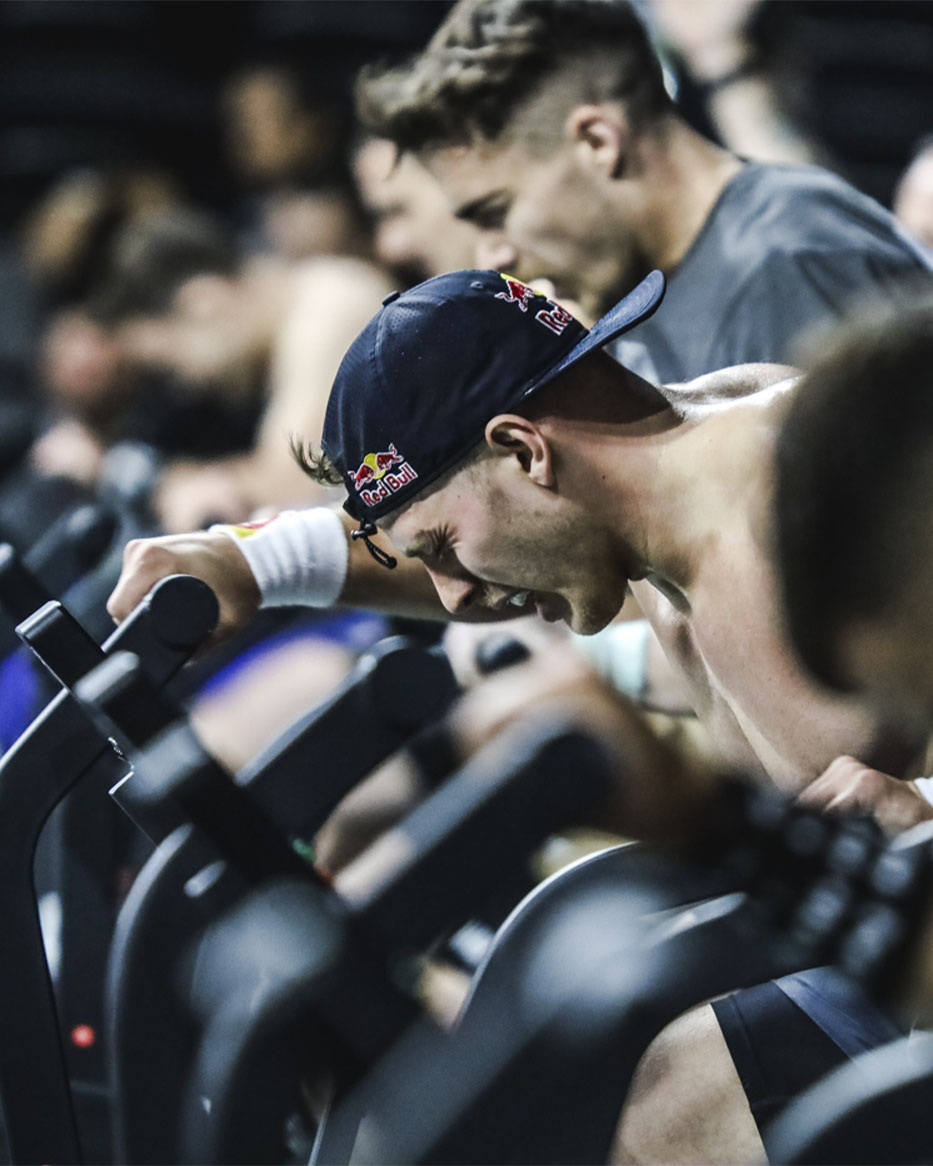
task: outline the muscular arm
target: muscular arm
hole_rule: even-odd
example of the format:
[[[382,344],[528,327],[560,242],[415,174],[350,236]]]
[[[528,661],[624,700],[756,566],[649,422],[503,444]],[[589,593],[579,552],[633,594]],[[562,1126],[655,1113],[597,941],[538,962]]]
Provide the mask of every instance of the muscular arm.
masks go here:
[[[246,625],[265,600],[274,604],[275,598],[263,593],[238,541],[222,531],[202,531],[130,541],[125,549],[122,573],[108,603],[108,610],[117,623],[125,618],[157,582],[171,574],[190,574],[203,580],[214,590],[220,605],[220,620],[212,641],[218,642]],[[363,541],[350,539],[350,533],[357,525],[349,516],[339,514],[346,538],[346,573],[336,600],[332,595],[323,601],[314,595],[316,534],[308,540],[309,565],[298,561],[292,574],[300,574],[308,586],[308,603],[312,606],[347,606],[418,618],[450,620],[451,616],[442,606],[428,574],[418,560],[401,558],[393,571],[374,560]],[[261,533],[263,539],[273,539],[284,558],[288,575],[288,558],[297,554],[292,543],[277,536],[271,522]],[[469,608],[461,618],[468,620],[498,621],[510,615]],[[334,547],[327,547],[322,559],[332,563]],[[299,602],[291,597],[277,600],[280,604]]]

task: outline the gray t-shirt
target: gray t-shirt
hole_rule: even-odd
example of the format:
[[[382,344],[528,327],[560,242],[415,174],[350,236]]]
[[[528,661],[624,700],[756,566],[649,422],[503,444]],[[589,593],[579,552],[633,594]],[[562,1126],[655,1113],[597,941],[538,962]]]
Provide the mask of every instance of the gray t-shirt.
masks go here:
[[[794,362],[797,339],[813,326],[830,322],[871,295],[904,295],[906,279],[933,277],[933,255],[902,230],[890,213],[834,174],[816,167],[748,163],[725,188],[698,235],[676,269],[669,273],[665,298],[655,315],[623,338],[613,350],[615,356],[639,374],[658,383],[677,383],[723,367],[754,361]]]

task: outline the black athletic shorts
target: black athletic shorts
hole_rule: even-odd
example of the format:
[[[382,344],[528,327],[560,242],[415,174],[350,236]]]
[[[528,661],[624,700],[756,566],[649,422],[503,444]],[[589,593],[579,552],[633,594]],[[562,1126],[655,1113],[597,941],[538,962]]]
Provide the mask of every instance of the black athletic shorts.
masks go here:
[[[800,995],[807,1012],[773,981],[731,994],[713,1002],[713,1008],[750,1105],[751,1111],[768,1150],[765,1134],[770,1123],[790,1100],[835,1068],[864,1051],[901,1036],[899,1030],[866,999],[842,1000],[848,1006],[841,1010],[831,994],[838,984],[822,977],[830,969],[822,969],[788,978],[790,991],[808,990]],[[829,985],[825,994],[814,990]]]

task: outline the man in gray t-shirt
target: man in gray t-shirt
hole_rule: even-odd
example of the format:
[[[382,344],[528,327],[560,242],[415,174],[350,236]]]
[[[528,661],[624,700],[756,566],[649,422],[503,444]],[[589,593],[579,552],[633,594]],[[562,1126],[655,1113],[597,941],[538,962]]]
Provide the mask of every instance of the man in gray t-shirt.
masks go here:
[[[832,321],[869,296],[909,296],[914,285],[933,275],[933,255],[902,231],[891,214],[838,177],[817,167],[746,163],[727,184],[681,259],[669,273],[664,309],[617,344],[615,355],[626,365],[651,380],[670,384],[748,360],[792,362],[799,342],[812,327]]]

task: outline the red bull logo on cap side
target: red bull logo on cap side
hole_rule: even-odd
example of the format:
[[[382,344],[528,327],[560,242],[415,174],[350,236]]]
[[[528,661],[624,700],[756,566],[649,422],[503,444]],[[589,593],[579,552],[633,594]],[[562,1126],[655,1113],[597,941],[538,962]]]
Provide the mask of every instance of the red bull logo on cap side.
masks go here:
[[[393,442],[386,451],[367,453],[357,470],[349,475],[355,488],[367,506],[374,506],[379,502],[390,497],[404,486],[418,478],[418,474],[397,450]]]
[[[506,290],[495,294],[495,298],[504,300],[508,303],[516,303],[522,312],[527,312],[527,305],[535,299],[540,293],[511,276],[500,273],[501,277],[505,282]]]
[[[506,291],[496,293],[495,298],[503,300],[508,303],[516,303],[523,313],[528,312],[528,304],[538,298],[543,299],[550,306],[535,313],[535,320],[557,335],[561,334],[573,318],[570,313],[540,293],[511,276],[500,273],[501,278],[506,282]]]

